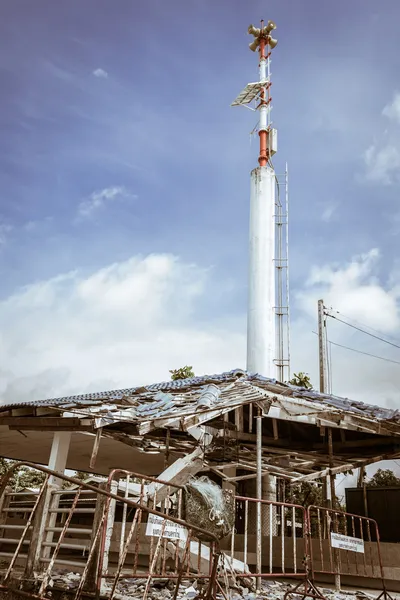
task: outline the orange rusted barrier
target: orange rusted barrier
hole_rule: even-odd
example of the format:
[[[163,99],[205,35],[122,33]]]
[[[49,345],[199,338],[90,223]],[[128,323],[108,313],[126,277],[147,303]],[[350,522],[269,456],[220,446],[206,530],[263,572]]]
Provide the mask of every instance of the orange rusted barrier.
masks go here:
[[[19,530],[20,535],[14,538],[0,537],[0,557],[9,558],[8,566],[3,576],[0,575],[0,588],[12,590],[32,598],[45,598],[50,582],[55,576],[55,567],[61,564],[72,568],[79,567],[82,572],[75,593],[75,600],[79,600],[83,592],[100,592],[100,585],[107,580],[105,594],[112,600],[120,580],[127,576],[145,580],[144,600],[147,595],[152,580],[158,578],[174,580],[175,584],[174,599],[177,595],[182,578],[201,579],[204,584],[204,597],[208,600],[215,596],[218,561],[220,556],[219,543],[214,535],[203,529],[188,523],[181,518],[182,489],[175,486],[170,487],[161,503],[157,501],[157,494],[152,499],[145,495],[145,480],[151,480],[159,485],[159,480],[119,471],[119,481],[115,481],[115,471],[107,484],[98,488],[92,485],[27,462],[21,462],[12,466],[0,482],[0,499],[8,494],[12,499],[7,508],[2,507],[3,517],[0,522],[0,531],[13,531],[14,524],[6,516],[20,514],[21,508],[29,515]],[[15,499],[18,493],[7,490],[7,484],[14,471],[21,466],[27,466],[46,475],[45,481],[35,495],[35,499],[22,506]],[[122,512],[122,518],[116,565],[108,564],[109,569],[104,569],[104,544],[111,539],[115,524],[115,509]],[[18,570],[19,579],[37,583],[28,591],[13,586]],[[90,515],[91,527],[81,527],[77,521],[85,515]],[[132,479],[136,479],[135,486],[139,477],[139,496],[131,492],[129,485]],[[144,552],[142,528],[150,539],[149,552]],[[62,489],[59,484],[54,484],[55,480],[71,484],[76,488]],[[121,496],[121,474],[126,477],[126,489]],[[15,547],[12,552],[1,552],[6,544]],[[131,556],[131,565],[124,565],[129,552]],[[91,534],[88,541],[82,540],[82,534]],[[193,556],[197,553],[200,559],[193,565]],[[79,537],[71,543],[71,535]],[[28,546],[27,553],[21,550]],[[82,550],[86,554],[82,560]]]
[[[372,519],[332,509],[310,506],[307,511],[308,515],[308,525],[310,564],[312,580],[319,574],[331,575],[335,577],[337,586],[340,587],[340,577],[347,576],[381,580],[381,592],[378,598],[392,599],[386,588],[380,544],[379,529],[377,523]]]

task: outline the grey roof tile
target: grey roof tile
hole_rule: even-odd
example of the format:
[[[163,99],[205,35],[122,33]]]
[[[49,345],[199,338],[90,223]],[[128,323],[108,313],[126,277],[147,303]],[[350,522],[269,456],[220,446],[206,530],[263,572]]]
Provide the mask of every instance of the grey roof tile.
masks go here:
[[[148,385],[94,393],[34,401],[14,402],[8,402],[0,404],[0,410],[29,406],[41,407],[50,406],[66,409],[93,406],[100,406],[105,403],[111,401],[117,404],[125,398],[135,401],[138,416],[151,418],[158,417],[165,412],[173,410],[175,405],[187,404],[189,397],[177,399],[175,395],[197,390],[210,384],[218,386],[234,381],[239,378],[246,380],[258,386],[283,395],[316,402],[320,402],[337,409],[348,411],[356,415],[387,421],[400,422],[400,411],[376,406],[331,395],[322,394],[316,391],[281,383],[273,379],[256,374],[252,374],[240,369],[235,369],[231,371],[218,374],[200,376],[182,380],[162,382]]]

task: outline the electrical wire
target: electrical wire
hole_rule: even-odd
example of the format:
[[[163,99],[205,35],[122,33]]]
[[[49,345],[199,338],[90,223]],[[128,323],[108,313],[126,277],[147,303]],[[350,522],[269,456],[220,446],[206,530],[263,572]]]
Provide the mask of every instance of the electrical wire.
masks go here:
[[[367,356],[377,359],[381,360],[395,364],[400,364],[400,361],[397,361],[383,357],[376,355],[371,354],[363,351],[346,346],[329,340],[329,344],[361,354]],[[313,331],[314,335],[318,335],[318,333]]]
[[[332,307],[328,309],[329,308],[324,307],[325,311],[328,313],[333,312],[340,315],[344,318],[351,322],[355,323],[380,335],[391,339],[399,343],[400,345],[400,340],[394,336],[390,335],[391,334],[386,334],[379,330],[375,329],[372,327],[358,320],[348,316],[341,312],[337,310],[332,308]]]
[[[395,364],[400,364],[400,361],[397,361],[383,357],[364,352],[356,349],[352,348],[330,341],[330,344],[339,347],[358,353],[364,355],[377,359],[381,360]]]
[[[329,358],[328,332],[327,325],[327,319],[325,318],[323,323],[324,327],[324,336],[323,342],[325,346],[325,350],[327,373],[327,379],[328,389],[326,390],[330,395],[331,391],[331,366]]]
[[[352,328],[365,334],[373,338],[388,344],[399,349],[400,349],[400,345],[396,344],[385,339],[379,336],[373,334],[362,329],[343,320],[333,315],[329,314],[329,312],[325,312],[326,316],[327,316],[347,325]]]

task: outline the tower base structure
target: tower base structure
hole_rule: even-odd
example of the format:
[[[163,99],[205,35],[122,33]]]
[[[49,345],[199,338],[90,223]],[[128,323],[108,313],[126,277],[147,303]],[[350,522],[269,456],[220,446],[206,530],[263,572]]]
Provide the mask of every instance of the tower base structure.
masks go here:
[[[250,213],[249,252],[248,320],[247,325],[247,370],[253,373],[257,373],[272,378],[276,378],[275,351],[275,266],[274,262],[275,252],[275,172],[270,166],[262,166],[254,169],[251,173]]]

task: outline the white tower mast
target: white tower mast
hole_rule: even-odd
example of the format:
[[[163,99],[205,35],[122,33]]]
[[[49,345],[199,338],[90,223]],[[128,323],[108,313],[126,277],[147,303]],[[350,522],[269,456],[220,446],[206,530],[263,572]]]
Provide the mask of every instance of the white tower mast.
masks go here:
[[[270,89],[271,85],[270,62],[271,51],[278,43],[269,35],[277,27],[271,20],[265,25],[261,20],[261,28],[249,27],[248,33],[254,36],[254,40],[250,45],[250,49],[254,51],[259,50],[259,81],[248,84],[231,105],[247,105],[253,100],[257,101],[256,109],[259,113],[259,166],[251,172],[250,206],[249,259],[249,281],[247,335],[247,371],[274,378],[277,376],[276,359],[276,340],[275,315],[276,301],[275,230],[275,200],[276,178],[270,159],[276,151],[277,131],[272,128],[270,119],[271,105]]]

